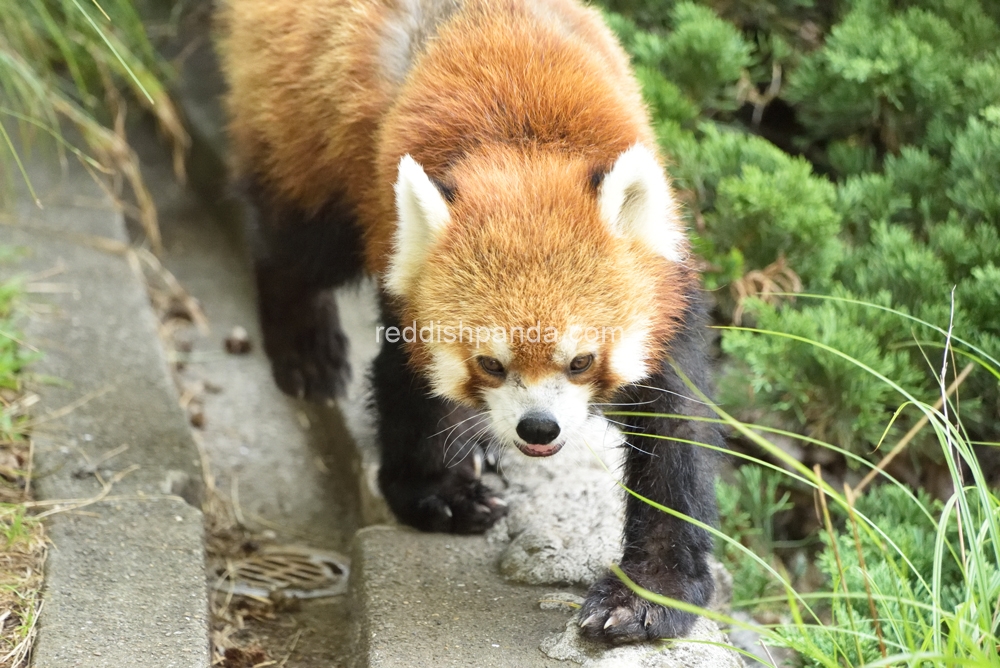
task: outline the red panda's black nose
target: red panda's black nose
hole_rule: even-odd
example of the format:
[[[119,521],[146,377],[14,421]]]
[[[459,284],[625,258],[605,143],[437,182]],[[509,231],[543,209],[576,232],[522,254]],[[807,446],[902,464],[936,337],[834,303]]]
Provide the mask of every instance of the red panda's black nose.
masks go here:
[[[522,417],[516,428],[516,432],[527,444],[544,445],[551,443],[560,434],[560,427],[550,414],[546,413],[536,414]]]

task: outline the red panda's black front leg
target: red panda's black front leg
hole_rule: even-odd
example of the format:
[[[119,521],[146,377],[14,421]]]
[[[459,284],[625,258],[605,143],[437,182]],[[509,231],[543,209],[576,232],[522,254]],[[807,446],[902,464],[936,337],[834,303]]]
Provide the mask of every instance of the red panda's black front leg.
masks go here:
[[[626,417],[627,431],[650,436],[626,436],[625,484],[637,494],[711,526],[716,522],[713,451],[691,443],[703,443],[721,448],[724,440],[718,428],[710,423],[672,418]],[[639,586],[658,594],[701,607],[709,606],[714,590],[713,578],[708,561],[714,543],[708,531],[662,511],[631,495],[627,498],[622,569]],[[695,615],[658,605],[635,595],[623,581],[611,572],[592,587],[578,618],[585,634],[612,642],[628,642],[685,636],[695,621]],[[708,409],[697,399],[668,362],[660,372],[640,385],[626,388],[615,403],[634,403],[641,412],[710,417]],[[706,367],[695,316],[692,322],[670,347],[673,360],[693,382],[703,389]]]
[[[332,289],[359,276],[362,268],[360,235],[351,208],[335,198],[317,212],[310,214],[276,203],[259,184],[250,183],[245,188],[257,215],[248,220],[247,232],[254,263],[259,311],[264,347],[271,362],[274,379],[281,390],[290,395],[315,401],[331,400],[343,391],[349,376],[346,337],[342,331]]]
[[[391,509],[401,522],[425,531],[467,534],[482,533],[506,513],[507,505],[495,492],[482,483],[481,477],[484,461],[482,444],[486,439],[486,416],[471,409],[432,395],[426,382],[416,374],[410,364],[402,341],[391,342],[384,337],[381,349],[372,366],[373,397],[381,455],[379,486]]]

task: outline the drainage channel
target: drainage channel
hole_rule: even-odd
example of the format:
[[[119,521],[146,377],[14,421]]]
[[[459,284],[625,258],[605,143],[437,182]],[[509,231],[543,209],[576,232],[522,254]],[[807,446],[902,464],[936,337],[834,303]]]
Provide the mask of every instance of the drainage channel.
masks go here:
[[[212,636],[216,647],[235,647],[224,665],[241,666],[272,660],[290,668],[346,665],[349,621],[346,596],[316,596],[310,587],[339,592],[345,580],[344,558],[360,522],[354,449],[337,409],[316,407],[284,396],[273,383],[258,329],[252,279],[237,222],[217,219],[194,194],[174,180],[168,155],[146,123],[131,130],[131,139],[142,159],[143,172],[159,212],[164,243],[163,266],[196,301],[205,316],[208,328],[176,327],[177,320],[170,320],[162,327],[168,355],[175,360],[175,377],[217,497],[206,509],[210,558],[209,587],[249,588],[259,599],[221,595],[214,604],[225,622],[217,622]],[[304,595],[272,600],[252,590],[254,581],[303,580]],[[226,340],[236,328],[244,328],[249,345],[232,345],[227,352]],[[330,574],[327,583],[318,574],[322,563]],[[172,308],[168,294],[160,310]]]

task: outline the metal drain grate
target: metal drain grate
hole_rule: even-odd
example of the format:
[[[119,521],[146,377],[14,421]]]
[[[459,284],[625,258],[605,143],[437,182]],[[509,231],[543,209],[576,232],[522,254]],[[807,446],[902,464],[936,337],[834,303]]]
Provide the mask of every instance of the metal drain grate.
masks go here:
[[[349,559],[337,553],[296,546],[270,546],[247,558],[233,563],[216,582],[215,588],[221,591],[243,595],[267,598],[277,591],[287,597],[305,599],[339,595],[346,592],[349,573]]]

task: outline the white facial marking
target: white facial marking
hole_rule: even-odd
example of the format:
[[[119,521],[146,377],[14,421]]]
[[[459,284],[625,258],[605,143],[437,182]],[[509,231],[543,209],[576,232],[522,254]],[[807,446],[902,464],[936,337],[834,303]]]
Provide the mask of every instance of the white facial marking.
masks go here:
[[[469,372],[463,356],[455,349],[444,346],[436,346],[430,349],[431,359],[429,377],[432,391],[438,395],[458,401],[464,401],[463,388],[469,379]]]
[[[508,378],[501,387],[488,389],[483,393],[487,404],[494,434],[508,443],[524,442],[517,436],[516,430],[518,423],[527,413],[544,411],[552,415],[560,427],[560,434],[556,441],[563,442],[573,439],[581,432],[587,422],[589,415],[590,392],[588,387],[572,383],[562,374],[556,374],[529,386],[516,378]]]
[[[394,239],[394,245],[384,283],[391,294],[402,297],[411,288],[415,278],[426,261],[429,250],[451,220],[447,204],[437,187],[433,184],[422,168],[409,154],[400,160],[395,188],[397,215],[397,226]]]
[[[553,356],[553,361],[562,366],[568,366],[571,361],[576,357],[581,337],[579,333],[583,331],[581,327],[570,327],[569,329],[556,344]]]
[[[602,218],[619,235],[640,240],[656,253],[673,262],[681,262],[684,258],[684,235],[674,201],[662,168],[651,151],[641,144],[636,144],[621,154],[602,182],[599,195],[599,205]]]
[[[610,367],[616,374],[622,378],[624,384],[634,383],[646,377],[649,373],[648,359],[646,352],[649,333],[644,327],[627,330],[622,337],[609,345],[610,351]]]
[[[514,357],[512,349],[506,342],[496,340],[491,343],[490,351],[493,357],[499,361],[506,367],[510,365]]]

